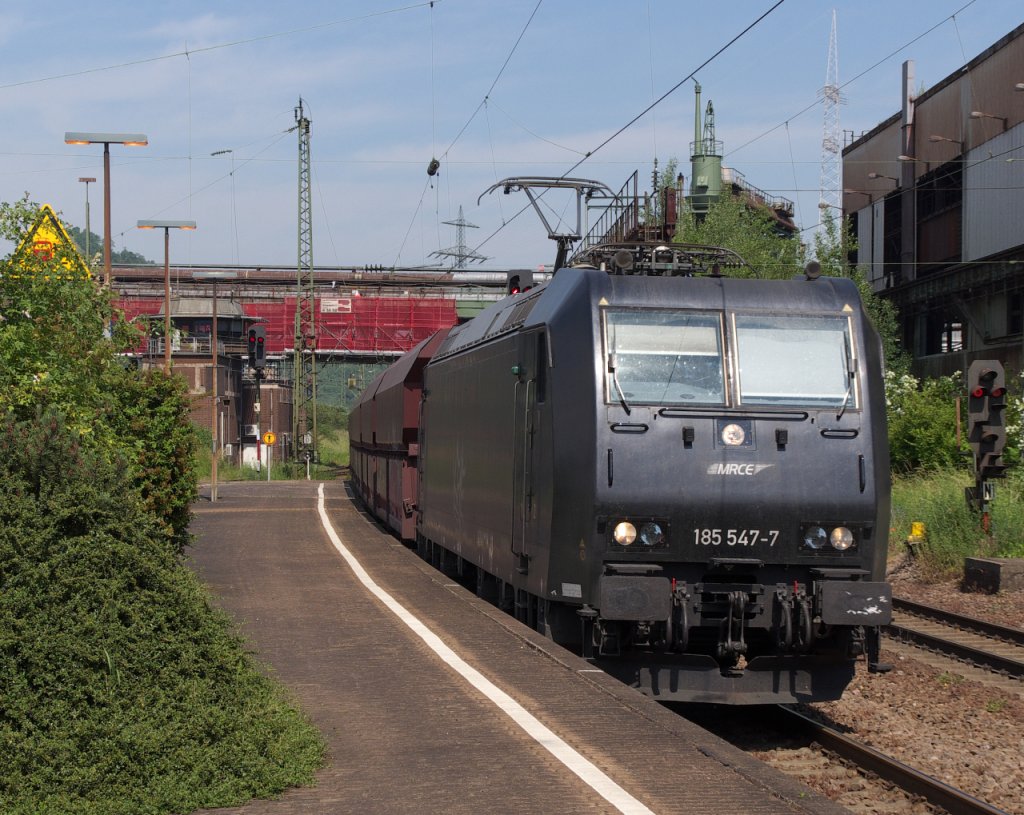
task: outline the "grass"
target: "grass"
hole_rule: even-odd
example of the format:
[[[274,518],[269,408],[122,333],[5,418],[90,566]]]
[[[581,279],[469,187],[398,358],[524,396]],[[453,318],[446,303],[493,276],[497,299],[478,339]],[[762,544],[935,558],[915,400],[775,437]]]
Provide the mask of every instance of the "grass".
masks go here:
[[[320,463],[312,465],[310,475],[312,480],[328,480],[336,477],[338,468],[347,466],[349,458],[347,430],[335,430],[320,434]],[[266,462],[259,472],[252,466],[241,466],[222,459],[218,465],[218,482],[267,480]],[[304,463],[289,461],[281,461],[276,457],[271,461],[270,472],[271,480],[278,481],[302,479],[306,478],[306,467]],[[196,473],[200,482],[208,482],[211,477],[211,457],[208,443],[198,449],[196,464]]]
[[[958,674],[952,674],[948,672],[944,672],[937,677],[937,681],[944,687],[956,686],[964,682],[965,678]]]
[[[927,577],[940,578],[962,575],[964,557],[977,556],[1012,558],[1024,556],[1024,477],[1019,470],[1011,471],[1006,479],[996,482],[996,497],[990,504],[990,535],[983,530],[980,515],[968,508],[963,488],[974,483],[971,474],[961,470],[945,469],[902,476],[894,478],[891,532],[890,539],[894,549],[898,542],[907,539],[912,521],[922,521],[926,528],[926,538],[919,551],[921,565]]]

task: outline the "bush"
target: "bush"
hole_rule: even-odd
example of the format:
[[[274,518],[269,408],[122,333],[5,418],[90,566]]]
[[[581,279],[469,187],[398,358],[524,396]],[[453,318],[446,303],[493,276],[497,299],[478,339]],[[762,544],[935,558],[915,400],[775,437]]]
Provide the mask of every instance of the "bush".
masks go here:
[[[135,494],[127,468],[82,444],[59,413],[49,412],[28,423],[5,419],[0,426],[0,726],[0,809],[8,813],[169,813],[231,804],[308,781],[323,757],[320,738],[253,666],[225,616],[212,610],[196,578],[177,561],[173,531],[156,519]]]
[[[921,381],[907,374],[899,375],[888,371],[885,379],[891,466],[898,473],[964,466],[969,460],[958,452],[956,442],[956,397],[961,394],[962,384],[959,375]],[[962,446],[967,450],[966,439]]]
[[[111,391],[115,404],[108,421],[128,454],[133,483],[145,505],[165,527],[176,550],[180,553],[191,540],[188,529],[191,518],[191,506],[198,496],[196,469],[197,439],[190,416],[188,386],[182,377],[168,377],[158,370],[138,371],[121,369],[115,376],[118,381]]]

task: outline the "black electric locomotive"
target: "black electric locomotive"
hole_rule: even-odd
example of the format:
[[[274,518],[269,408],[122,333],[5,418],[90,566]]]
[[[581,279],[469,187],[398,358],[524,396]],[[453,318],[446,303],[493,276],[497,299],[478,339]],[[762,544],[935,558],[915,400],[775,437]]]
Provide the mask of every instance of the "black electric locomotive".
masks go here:
[[[433,343],[424,368],[424,345],[413,351],[417,381],[371,386],[353,411],[353,425],[364,428],[353,442],[353,480],[382,518],[405,514],[414,520],[416,546],[423,555],[474,580],[478,591],[630,685],[663,700],[745,703],[796,702],[839,698],[861,656],[877,667],[879,627],[890,621],[890,588],[884,581],[890,489],[880,342],[851,280],[810,276],[787,281],[688,275],[612,274],[592,268],[562,268],[545,284],[506,298]],[[422,377],[421,401],[390,444],[365,429],[389,399],[406,399]],[[375,461],[393,460],[398,449],[417,473],[411,493],[376,502],[371,495],[396,491],[379,483]]]

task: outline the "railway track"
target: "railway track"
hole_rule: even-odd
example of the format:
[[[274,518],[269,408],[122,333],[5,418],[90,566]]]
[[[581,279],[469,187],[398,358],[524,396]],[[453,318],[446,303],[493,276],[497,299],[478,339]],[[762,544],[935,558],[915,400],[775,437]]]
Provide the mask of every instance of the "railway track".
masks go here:
[[[905,599],[893,597],[894,618],[892,623],[886,629],[886,636],[897,641],[908,643],[951,657],[963,662],[1020,680],[1024,680],[1024,630],[961,615]]]
[[[800,732],[826,750],[853,764],[862,771],[866,771],[894,785],[911,797],[919,797],[952,815],[1006,815],[1003,811],[941,781],[880,752],[871,747],[809,717],[792,708],[779,706],[772,712],[779,717],[780,724],[789,732]]]
[[[710,709],[706,706],[678,705],[679,713],[774,767],[823,792],[853,813],[889,813],[893,815],[916,815],[941,811],[954,815],[1007,815],[1004,811],[887,755],[790,706],[767,706],[755,709],[720,708]]]

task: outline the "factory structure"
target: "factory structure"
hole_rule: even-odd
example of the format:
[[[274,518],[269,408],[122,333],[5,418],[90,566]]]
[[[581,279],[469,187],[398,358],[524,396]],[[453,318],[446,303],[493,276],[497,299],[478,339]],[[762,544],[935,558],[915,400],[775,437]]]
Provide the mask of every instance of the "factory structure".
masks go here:
[[[865,270],[874,290],[898,306],[904,346],[913,356],[913,371],[919,376],[941,376],[966,371],[973,359],[996,358],[1016,373],[1024,368],[1024,31],[1022,24],[948,77],[919,93],[912,61],[902,65],[902,108],[843,149],[843,211],[857,247],[849,259]]]

